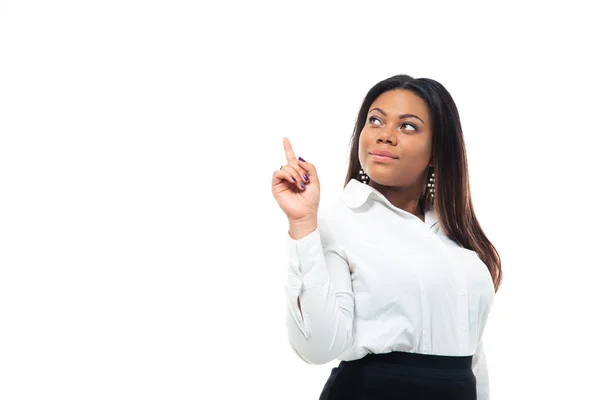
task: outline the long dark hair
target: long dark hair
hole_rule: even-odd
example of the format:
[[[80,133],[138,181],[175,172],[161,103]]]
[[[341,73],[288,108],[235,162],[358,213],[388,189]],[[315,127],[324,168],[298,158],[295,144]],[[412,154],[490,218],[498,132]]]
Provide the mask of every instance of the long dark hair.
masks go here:
[[[353,178],[357,177],[361,168],[358,155],[360,135],[365,125],[370,105],[383,93],[391,90],[402,89],[410,91],[425,101],[428,106],[433,124],[432,137],[432,151],[433,171],[435,175],[435,194],[433,202],[428,198],[425,186],[418,203],[424,210],[434,209],[439,217],[439,223],[448,237],[464,248],[475,251],[488,268],[497,292],[502,280],[501,259],[496,249],[485,235],[475,215],[472,203],[469,182],[466,150],[458,110],[450,94],[443,85],[434,80],[426,78],[416,78],[406,75],[396,75],[380,82],[371,88],[365,97],[357,117],[352,138],[348,170],[344,187]]]

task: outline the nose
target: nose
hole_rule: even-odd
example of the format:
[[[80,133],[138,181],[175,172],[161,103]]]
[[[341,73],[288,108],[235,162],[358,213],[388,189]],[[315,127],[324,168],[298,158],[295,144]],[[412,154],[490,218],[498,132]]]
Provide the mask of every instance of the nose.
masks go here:
[[[396,145],[396,141],[397,141],[396,135],[391,131],[393,130],[389,128],[387,129],[380,129],[380,134],[378,138],[377,139],[377,143],[386,143],[392,145]]]

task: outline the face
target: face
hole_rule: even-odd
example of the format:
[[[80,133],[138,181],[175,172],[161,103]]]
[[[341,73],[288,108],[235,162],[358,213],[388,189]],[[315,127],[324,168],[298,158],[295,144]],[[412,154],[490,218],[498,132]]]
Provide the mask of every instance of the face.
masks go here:
[[[407,90],[393,90],[381,94],[370,107],[366,122],[359,139],[359,160],[362,167],[371,180],[371,185],[376,184],[384,186],[409,187],[422,184],[427,167],[431,165],[432,136],[431,123],[429,110],[424,100]],[[375,154],[379,151],[388,153],[391,157],[383,157]]]

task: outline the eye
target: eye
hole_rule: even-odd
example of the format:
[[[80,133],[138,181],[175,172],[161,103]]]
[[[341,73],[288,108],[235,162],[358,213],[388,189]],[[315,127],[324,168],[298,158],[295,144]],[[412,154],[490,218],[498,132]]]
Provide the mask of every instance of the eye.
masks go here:
[[[369,117],[368,122],[371,124],[377,125],[376,122],[380,125],[382,125],[382,122],[378,119],[380,118],[375,117],[371,116],[373,117]]]
[[[401,125],[401,129],[404,129],[405,126],[407,126],[411,128],[412,128],[413,131],[416,131],[417,130],[416,126],[410,123],[404,123],[402,124]]]

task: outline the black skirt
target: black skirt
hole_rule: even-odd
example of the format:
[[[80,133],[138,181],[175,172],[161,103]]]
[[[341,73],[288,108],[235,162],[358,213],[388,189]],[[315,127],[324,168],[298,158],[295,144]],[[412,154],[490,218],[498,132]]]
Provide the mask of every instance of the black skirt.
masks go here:
[[[476,400],[476,379],[472,369],[472,356],[455,357],[451,356],[428,355],[402,352],[394,352],[382,354],[370,354],[361,359],[352,361],[342,361],[339,366],[334,368],[320,396],[319,400],[381,400],[385,399],[420,400]]]

